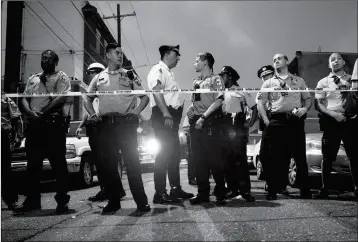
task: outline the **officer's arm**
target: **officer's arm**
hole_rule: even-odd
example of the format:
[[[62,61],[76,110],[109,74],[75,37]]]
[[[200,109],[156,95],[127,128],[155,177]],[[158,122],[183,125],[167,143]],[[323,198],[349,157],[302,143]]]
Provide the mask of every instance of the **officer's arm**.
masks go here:
[[[80,124],[79,124],[78,128],[81,128],[85,126],[85,122],[86,122],[88,118],[88,114],[85,114],[82,119]]]
[[[93,100],[97,97],[94,95],[85,95],[84,100],[84,106],[90,117],[95,114],[95,111],[93,105]],[[99,78],[98,74],[95,76],[94,76],[88,88],[88,90],[89,92],[98,90],[97,89],[97,82]]]
[[[207,118],[208,116],[209,118],[211,114],[217,110],[222,107],[223,103],[223,99],[219,97],[219,98],[215,100],[215,102],[211,104],[207,110],[203,115]]]
[[[32,110],[31,109],[28,100],[27,102],[27,98],[22,98],[21,101],[22,107],[23,109],[25,114],[30,115],[31,115]]]
[[[258,112],[257,105],[256,105],[251,108],[252,112],[252,116],[250,120],[249,126],[252,127],[255,122],[257,121],[258,117]]]
[[[144,96],[138,97],[140,98],[140,102],[138,108],[139,113],[140,113],[145,109],[149,102],[149,97],[146,95],[142,95]]]
[[[59,97],[55,97],[49,105],[44,108],[43,107],[42,113],[45,114],[50,114],[62,107],[66,102],[67,98],[67,96],[57,96]],[[63,73],[59,78],[57,82],[56,89],[57,92],[62,92],[66,93],[70,92],[71,88],[70,80],[68,79],[67,75]]]
[[[260,115],[262,119],[265,123],[269,123],[269,120],[267,116],[267,112],[265,106],[265,105],[268,100],[268,92],[259,92],[257,95],[257,106],[258,112]],[[268,80],[264,82],[261,88],[270,88]]]
[[[214,112],[220,108],[222,107],[224,98],[224,93],[220,91],[221,92],[218,92],[215,102],[211,104],[207,110],[203,115],[206,117],[208,117]],[[211,80],[211,86],[215,89],[223,90],[225,86],[224,83],[223,79],[219,76],[215,77],[217,78]]]

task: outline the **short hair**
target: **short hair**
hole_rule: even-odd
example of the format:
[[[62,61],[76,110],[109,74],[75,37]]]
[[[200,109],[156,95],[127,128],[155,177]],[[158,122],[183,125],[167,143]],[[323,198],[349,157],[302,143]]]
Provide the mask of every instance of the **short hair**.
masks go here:
[[[41,57],[47,52],[50,52],[53,57],[54,60],[57,64],[59,62],[59,58],[57,54],[52,50],[48,49],[49,50],[44,50],[46,51],[42,52]]]
[[[332,53],[329,57],[328,60],[330,63],[330,60],[333,55],[337,55],[341,57],[343,59],[342,55],[340,53],[334,52],[336,53]]]
[[[212,54],[208,52],[202,52],[204,53],[200,53],[196,56],[199,57],[202,61],[205,60],[209,63],[208,64],[209,68],[212,70],[213,70],[213,66],[215,62],[215,60]]]
[[[121,48],[121,46],[117,43],[109,43],[106,47],[106,53],[109,53],[110,50],[115,49],[118,47]]]

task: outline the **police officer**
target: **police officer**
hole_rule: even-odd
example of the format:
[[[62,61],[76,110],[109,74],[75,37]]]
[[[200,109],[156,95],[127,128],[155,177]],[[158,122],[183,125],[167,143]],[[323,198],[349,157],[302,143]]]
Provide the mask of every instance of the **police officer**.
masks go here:
[[[91,158],[95,165],[97,164],[95,155],[96,149],[95,143],[97,140],[96,136],[97,130],[95,123],[88,122],[88,113],[85,113],[81,122],[78,127],[76,131],[76,135],[78,139],[82,139],[81,138],[82,127],[86,126],[86,133],[88,137],[88,141],[92,152]],[[101,63],[93,63],[88,66],[87,71],[89,83],[93,78],[94,76],[106,69]],[[102,201],[108,199],[108,197],[104,190],[102,180],[99,174],[97,174],[98,178],[98,181],[100,185],[100,191],[95,195],[88,198],[89,201]],[[121,193],[121,197],[124,197],[126,194],[123,187],[122,183],[119,184]],[[98,98],[96,98],[93,103],[95,108],[96,113],[98,113]]]
[[[119,149],[123,157],[124,163],[127,169],[127,173],[130,189],[137,207],[140,212],[147,212],[151,210],[144,189],[141,173],[138,151],[137,129],[139,124],[138,116],[144,110],[150,99],[145,95],[140,95],[126,94],[124,95],[98,95],[99,102],[98,113],[95,112],[92,102],[95,97],[94,95],[87,95],[85,99],[85,107],[92,121],[97,122],[98,134],[97,132],[98,150],[94,153],[97,157],[97,167],[105,190],[108,195],[108,204],[103,208],[102,214],[114,213],[120,209],[121,190],[118,184],[121,184],[121,180],[118,170]],[[111,43],[106,46],[106,57],[108,61],[108,68],[103,71],[94,77],[89,86],[89,91],[139,90],[143,90],[142,83],[129,72],[122,68],[123,60],[123,53],[121,47],[115,43]],[[139,106],[137,106],[137,96],[141,100]]]
[[[255,122],[257,115],[256,103],[250,93],[246,92],[237,91],[235,92],[225,92],[222,109],[224,115],[221,127],[222,131],[222,137],[224,164],[224,168],[227,185],[230,191],[229,197],[233,198],[239,195],[238,190],[239,189],[242,196],[245,200],[250,202],[255,201],[254,197],[251,194],[251,188],[249,171],[247,159],[247,147],[249,132],[249,126],[251,127]],[[225,84],[225,88],[241,88],[237,83],[240,77],[236,70],[229,66],[224,66],[219,74],[223,79]],[[250,108],[253,113],[249,123],[246,122],[246,116],[245,109],[246,107]]]
[[[332,162],[336,160],[337,153],[343,140],[345,150],[349,159],[351,172],[354,184],[354,189],[355,197],[358,198],[358,150],[355,144],[358,133],[358,123],[357,102],[353,96],[353,92],[335,91],[320,91],[316,90],[315,96],[317,103],[316,109],[320,112],[319,116],[320,120],[320,127],[323,132],[322,143],[322,152],[323,156],[322,165],[322,187],[320,191],[317,195],[317,198],[328,198],[328,190],[331,186],[330,179],[330,174],[332,167]],[[344,68],[345,62],[339,53],[332,53],[329,58],[329,67],[332,72],[317,83],[317,88],[326,88],[330,89],[343,88],[351,88],[352,84],[350,75],[344,72]],[[355,78],[355,83],[358,81]]]
[[[180,145],[178,132],[183,110],[183,101],[181,100],[178,91],[173,93],[157,94],[150,95],[150,104],[152,108],[152,125],[156,138],[162,146],[156,157],[154,174],[155,194],[152,203],[165,203],[178,202],[182,199],[188,199],[195,195],[183,191],[180,185],[180,175],[179,171],[180,157]],[[175,80],[172,70],[177,64],[180,59],[179,45],[175,46],[164,45],[159,48],[161,59],[159,63],[152,68],[148,75],[148,85],[151,90],[179,90],[178,84]],[[169,196],[166,191],[166,175],[167,171],[171,188]]]
[[[56,176],[57,190],[55,197],[57,204],[56,213],[64,213],[68,211],[68,204],[70,197],[68,194],[68,175],[67,164],[65,156],[66,152],[66,135],[69,125],[69,120],[64,116],[63,107],[66,102],[67,96],[49,97],[38,97],[22,98],[22,104],[24,112],[27,116],[27,123],[25,148],[28,160],[27,167],[28,181],[27,196],[20,210],[25,211],[33,210],[41,208],[40,184],[40,175],[43,159],[47,157]],[[43,72],[34,75],[29,78],[25,89],[24,94],[30,95],[40,93],[62,92],[66,93],[72,90],[68,76],[62,71],[55,70],[59,60],[58,56],[53,50],[45,50],[41,56],[41,65]]]
[[[12,155],[11,153],[15,147],[16,148],[21,145],[21,141],[23,137],[22,126],[22,122],[21,113],[13,100],[6,96],[2,89],[1,94],[1,182],[2,192],[1,194],[4,201],[10,210],[18,209],[18,189],[17,182],[14,176],[11,166],[11,161]]]
[[[222,102],[224,98],[223,92],[218,92],[212,93],[197,93],[192,95],[192,104],[187,111],[187,115],[189,119],[191,134],[191,143],[195,168],[196,178],[198,189],[198,193],[194,198],[190,199],[191,204],[199,204],[205,202],[209,202],[210,190],[209,176],[211,171],[217,187],[215,194],[217,199],[217,204],[222,205],[226,204],[225,197],[225,182],[222,164],[221,154],[220,133],[220,123],[222,119]],[[200,73],[200,77],[195,80],[193,84],[195,89],[213,89],[224,90],[224,83],[221,77],[213,73],[213,67],[215,60],[211,53],[205,52],[198,54],[194,65],[195,71]]]
[[[292,154],[298,168],[297,175],[298,185],[300,189],[300,196],[303,198],[311,198],[311,193],[307,183],[308,171],[306,156],[306,151],[304,122],[307,111],[310,107],[311,103],[311,97],[309,93],[305,92],[275,92],[271,93],[265,92],[258,92],[258,110],[266,126],[262,136],[262,156],[261,158],[268,186],[268,193],[266,197],[269,201],[277,199],[277,192],[284,188],[287,184],[289,163]],[[288,57],[282,54],[276,54],[273,58],[273,62],[275,70],[275,75],[263,83],[262,88],[307,88],[303,79],[288,72]],[[267,115],[266,105],[267,101],[271,107],[269,115]]]
[[[183,121],[182,128],[185,133],[186,137],[187,146],[188,152],[187,160],[188,166],[188,174],[187,172],[188,177],[188,181],[190,185],[197,185],[195,178],[195,166],[194,162],[192,158],[191,140],[190,131],[190,126],[188,116],[185,116],[184,120]]]

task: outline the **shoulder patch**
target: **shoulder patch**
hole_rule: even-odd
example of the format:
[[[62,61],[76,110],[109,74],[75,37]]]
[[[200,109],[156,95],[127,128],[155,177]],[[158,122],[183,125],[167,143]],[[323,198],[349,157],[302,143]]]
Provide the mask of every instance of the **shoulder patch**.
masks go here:
[[[142,85],[141,81],[137,78],[136,78],[133,80],[137,86],[141,86]]]

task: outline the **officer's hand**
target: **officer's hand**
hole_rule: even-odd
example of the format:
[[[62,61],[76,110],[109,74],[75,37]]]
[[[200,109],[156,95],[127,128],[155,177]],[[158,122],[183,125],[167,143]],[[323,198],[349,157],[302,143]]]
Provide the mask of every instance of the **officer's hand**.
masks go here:
[[[298,108],[296,113],[294,114],[300,118],[301,117],[307,113],[307,108],[303,107],[302,108]]]
[[[195,125],[195,129],[202,129],[203,123],[204,125],[204,119],[200,118],[199,118],[196,123]]]
[[[265,121],[264,119],[264,122],[266,126],[267,128],[270,122],[267,118]]]
[[[333,116],[336,120],[338,122],[346,121],[346,117],[342,114],[338,112],[335,112],[334,116]]]
[[[88,121],[93,122],[93,123],[100,122],[101,121],[101,117],[96,113],[94,114],[93,115],[89,117]]]
[[[76,137],[79,139],[81,139],[81,135],[80,137],[82,130],[82,128],[77,128],[76,132],[75,133]]]
[[[171,116],[169,117],[164,117],[165,119],[165,124],[164,122],[165,127],[170,128],[170,130],[173,126],[173,121]]]
[[[39,119],[42,115],[42,113],[38,111],[31,111],[29,114],[29,116],[35,119]]]
[[[195,116],[194,111],[194,107],[192,106],[190,106],[187,112],[188,119],[191,119]]]

